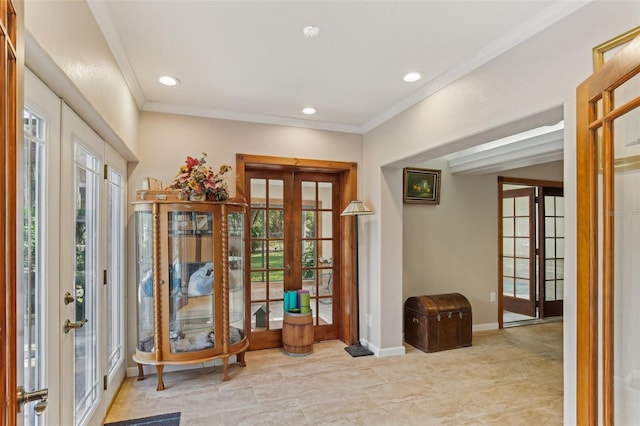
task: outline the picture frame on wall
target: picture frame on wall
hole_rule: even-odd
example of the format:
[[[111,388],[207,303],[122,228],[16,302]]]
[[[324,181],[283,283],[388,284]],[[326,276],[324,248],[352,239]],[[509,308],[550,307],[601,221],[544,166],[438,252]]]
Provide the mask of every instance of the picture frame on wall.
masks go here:
[[[403,199],[404,203],[435,204],[440,204],[441,170],[417,168],[411,168],[407,167],[403,169]]]

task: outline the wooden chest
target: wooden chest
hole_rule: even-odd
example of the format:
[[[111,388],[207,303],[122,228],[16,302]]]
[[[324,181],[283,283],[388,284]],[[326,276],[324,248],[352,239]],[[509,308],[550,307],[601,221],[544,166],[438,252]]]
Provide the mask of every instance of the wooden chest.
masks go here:
[[[472,314],[471,305],[465,297],[458,293],[427,295],[407,298],[404,305],[404,337],[406,342],[425,352],[434,352],[472,345]]]

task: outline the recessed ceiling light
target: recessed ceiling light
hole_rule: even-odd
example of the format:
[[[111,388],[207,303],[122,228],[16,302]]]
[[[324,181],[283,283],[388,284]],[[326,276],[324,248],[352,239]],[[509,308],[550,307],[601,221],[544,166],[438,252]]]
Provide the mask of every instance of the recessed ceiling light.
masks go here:
[[[410,72],[406,74],[403,79],[406,82],[415,82],[421,79],[421,74],[418,72]]]
[[[159,77],[158,81],[162,84],[168,86],[173,86],[177,85],[180,82],[176,77],[165,75]]]
[[[316,109],[312,107],[306,107],[301,111],[306,115],[311,115],[316,113]]]
[[[317,37],[319,34],[319,28],[314,26],[305,26],[303,29],[303,33],[306,37],[311,38]]]

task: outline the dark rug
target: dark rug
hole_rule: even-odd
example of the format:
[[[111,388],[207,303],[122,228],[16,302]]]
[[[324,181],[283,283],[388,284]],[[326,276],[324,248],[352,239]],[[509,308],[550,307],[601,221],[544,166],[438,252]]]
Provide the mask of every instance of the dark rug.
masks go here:
[[[180,412],[174,412],[176,413],[171,413],[147,417],[127,420],[105,423],[104,426],[175,426],[180,426]]]

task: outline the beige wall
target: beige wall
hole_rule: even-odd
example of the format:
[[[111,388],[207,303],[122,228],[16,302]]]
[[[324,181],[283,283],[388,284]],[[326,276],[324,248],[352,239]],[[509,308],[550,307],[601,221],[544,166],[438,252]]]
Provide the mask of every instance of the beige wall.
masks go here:
[[[450,174],[446,160],[438,160],[421,165],[422,167],[442,170],[441,201],[439,205],[404,204],[403,212],[403,300],[416,295],[458,292],[468,298],[472,306],[474,327],[496,328],[498,319],[498,303],[490,301],[490,292],[498,291],[498,217],[498,175],[533,179],[563,181],[562,161],[486,175]]]
[[[361,135],[318,130],[269,125],[150,112],[142,112],[140,116],[139,131],[139,162],[129,169],[129,201],[135,200],[135,190],[141,188],[144,177],[153,177],[163,180],[165,186],[169,185],[188,155],[199,156],[205,151],[208,155],[208,162],[216,169],[222,164],[229,164],[234,168],[225,179],[229,185],[231,196],[235,196],[235,153],[352,162],[361,163],[362,139]],[[136,299],[135,286],[127,286],[128,318],[136,318]],[[136,327],[129,327],[127,339],[127,362],[132,366],[131,356],[135,350]],[[132,209],[129,205],[129,253],[135,253],[134,247],[133,218]],[[130,255],[128,267],[128,283],[135,283],[135,257]]]
[[[511,128],[509,123],[523,123],[540,113],[560,108],[565,121],[564,167],[565,211],[566,216],[564,334],[564,424],[575,424],[576,380],[576,328],[575,249],[576,205],[575,91],[577,86],[593,72],[591,51],[593,47],[637,26],[640,13],[640,1],[593,1],[540,33],[365,134],[362,172],[363,190],[362,197],[376,212],[375,216],[368,217],[360,237],[366,243],[367,261],[361,268],[361,313],[372,317],[371,325],[361,322],[361,332],[380,355],[403,353],[402,339],[403,269],[403,204],[398,189],[402,187],[402,167],[415,165],[461,149],[458,143],[463,140],[468,146],[484,142],[472,136],[497,129],[496,138],[523,129]]]
[[[39,78],[48,85],[112,146],[127,160],[134,160],[137,154],[138,127],[138,109],[121,72],[92,14],[86,1],[26,1],[25,6],[25,27],[40,48],[44,49],[49,58],[40,58],[31,65],[27,62],[28,68],[38,67],[47,60],[52,61],[65,75],[80,93],[80,101],[69,93],[61,93],[66,82],[57,77],[57,81],[51,81],[56,72],[52,68],[32,69]],[[29,61],[36,46],[26,46],[33,51],[26,54]],[[96,121],[104,121],[105,126]]]

